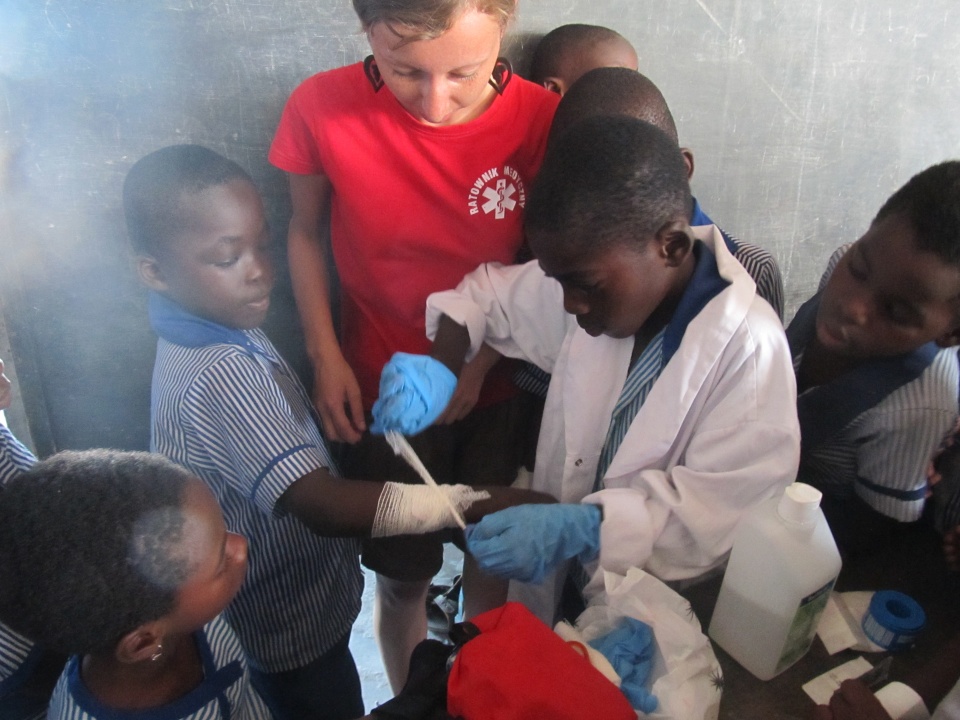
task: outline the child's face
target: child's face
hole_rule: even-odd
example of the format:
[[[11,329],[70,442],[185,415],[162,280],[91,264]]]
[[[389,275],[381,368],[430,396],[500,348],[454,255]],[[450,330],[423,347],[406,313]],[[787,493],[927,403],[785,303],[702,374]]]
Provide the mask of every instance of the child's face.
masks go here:
[[[183,231],[171,243],[170,251],[158,262],[161,290],[196,315],[232,328],[249,329],[258,327],[264,320],[269,306],[274,274],[270,252],[271,238],[267,227],[259,194],[251,183],[243,179],[236,179],[222,185],[210,187],[181,199],[180,206],[183,216]]]
[[[616,338],[626,338],[636,335],[671,290],[671,280],[656,239],[652,238],[641,245],[617,243],[603,250],[569,251],[562,242],[553,242],[531,235],[530,241],[541,267],[546,275],[557,280],[563,289],[564,309],[576,317],[578,324],[591,336],[605,335]]]
[[[944,345],[954,344],[951,334],[957,326],[960,315],[960,269],[946,264],[932,253],[917,251],[915,233],[910,222],[900,215],[891,215],[873,225],[845,254],[838,264],[823,293],[817,319],[817,339],[821,346],[837,355],[855,359],[895,356],[909,352],[934,339]]]
[[[369,28],[367,35],[384,83],[408,113],[424,124],[442,126],[463,123],[473,119],[485,111],[494,90],[488,83],[498,56],[502,34],[500,23],[493,15],[468,8],[446,32],[435,38],[401,44],[401,40],[386,23],[378,23]]]
[[[246,574],[247,562],[247,542],[244,537],[227,531],[220,508],[210,490],[200,480],[193,480],[187,487],[183,502],[183,511],[186,517],[184,525],[181,551],[188,560],[190,573],[185,583],[177,590],[177,605],[169,617],[173,632],[192,632],[214,618],[229,604],[240,588]]]

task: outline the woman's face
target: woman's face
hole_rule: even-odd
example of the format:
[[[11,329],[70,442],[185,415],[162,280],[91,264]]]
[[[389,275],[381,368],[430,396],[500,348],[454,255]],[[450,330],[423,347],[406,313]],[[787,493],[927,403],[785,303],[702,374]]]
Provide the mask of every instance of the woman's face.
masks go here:
[[[495,92],[488,82],[498,57],[503,30],[495,16],[472,9],[465,10],[448,30],[436,38],[404,42],[404,27],[378,23],[368,29],[367,35],[383,81],[404,108],[421,123],[437,126],[452,125],[468,122],[483,113],[492,101]]]

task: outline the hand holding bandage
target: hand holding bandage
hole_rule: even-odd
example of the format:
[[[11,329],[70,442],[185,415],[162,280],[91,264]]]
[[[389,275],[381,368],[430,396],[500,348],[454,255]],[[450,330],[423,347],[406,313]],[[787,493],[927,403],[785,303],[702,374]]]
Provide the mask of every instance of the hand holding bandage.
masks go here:
[[[379,390],[380,395],[373,407],[373,422],[371,432],[380,434],[393,429],[405,435],[415,435],[431,425],[441,414],[451,399],[457,384],[457,377],[442,363],[428,356],[396,352],[382,371]]]
[[[519,505],[488,515],[475,525],[468,526],[466,535],[467,547],[483,571],[502,578],[538,584],[563,561],[575,557],[586,563],[592,560],[599,554],[601,513],[600,508],[594,505],[557,504],[553,505]]]

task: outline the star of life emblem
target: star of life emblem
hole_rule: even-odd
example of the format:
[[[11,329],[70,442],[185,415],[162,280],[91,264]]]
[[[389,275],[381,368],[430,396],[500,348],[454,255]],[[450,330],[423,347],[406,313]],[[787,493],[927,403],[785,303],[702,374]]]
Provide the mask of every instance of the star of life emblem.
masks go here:
[[[482,212],[485,215],[492,215],[496,219],[503,219],[510,213],[525,206],[525,189],[524,184],[518,172],[510,166],[505,165],[501,168],[492,168],[483,173],[474,183],[471,187],[468,195],[468,210],[471,215],[476,215]]]

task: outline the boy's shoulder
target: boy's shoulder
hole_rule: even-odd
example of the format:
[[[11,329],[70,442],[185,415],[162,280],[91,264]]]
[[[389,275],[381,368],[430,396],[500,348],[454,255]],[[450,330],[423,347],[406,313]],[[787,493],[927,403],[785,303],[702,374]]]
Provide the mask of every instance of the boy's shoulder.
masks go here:
[[[938,350],[932,361],[927,367],[913,382],[902,388],[901,392],[907,393],[919,403],[932,410],[941,410],[949,414],[956,414],[958,410],[958,396],[960,396],[960,365],[956,346]]]
[[[218,343],[197,347],[182,346],[161,338],[158,342],[154,371],[153,387],[154,393],[172,390],[185,390],[207,382],[220,382],[224,375],[259,375],[274,381],[268,364],[286,370],[286,364],[272,343],[262,331],[258,329],[246,332],[256,349],[251,349],[228,343]]]

